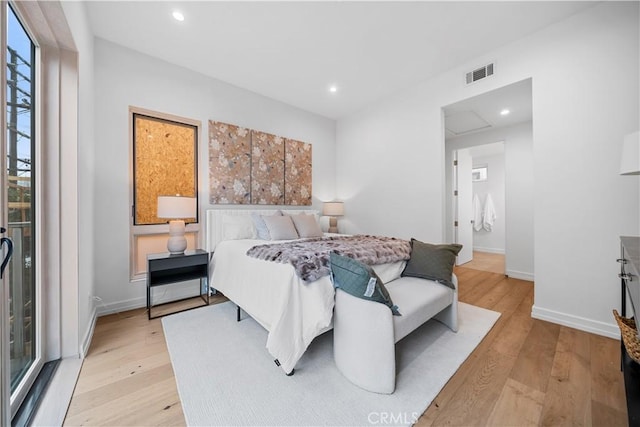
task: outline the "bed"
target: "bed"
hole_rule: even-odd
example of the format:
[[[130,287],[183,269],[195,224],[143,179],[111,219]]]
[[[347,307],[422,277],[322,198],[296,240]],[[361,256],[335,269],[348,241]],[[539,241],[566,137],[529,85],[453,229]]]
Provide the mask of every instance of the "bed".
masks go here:
[[[246,227],[253,213],[260,215],[273,215],[278,209],[265,210],[207,210],[206,215],[206,249],[212,254],[210,269],[210,286],[221,292],[268,331],[266,347],[269,352],[286,373],[292,373],[295,365],[314,338],[332,328],[332,321],[335,293],[329,275],[306,284],[296,273],[292,265],[261,260],[247,256],[246,252],[253,246],[279,242],[249,238]],[[400,276],[406,263],[402,261],[373,266],[376,272],[385,283]],[[281,210],[287,214],[293,215],[303,213],[313,215],[318,218],[318,210]]]

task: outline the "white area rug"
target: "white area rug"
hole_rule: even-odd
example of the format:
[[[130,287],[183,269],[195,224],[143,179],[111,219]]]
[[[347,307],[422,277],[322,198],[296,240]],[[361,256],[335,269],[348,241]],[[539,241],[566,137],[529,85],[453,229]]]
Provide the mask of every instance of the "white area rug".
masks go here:
[[[265,348],[267,332],[246,314],[242,322],[236,322],[235,304],[228,302],[164,317],[162,321],[186,421],[190,426],[231,425],[287,425],[291,426],[320,425],[407,425],[415,422],[498,319],[500,313],[461,303],[459,309],[460,330],[457,334],[433,319],[397,344],[397,384],[395,394],[381,395],[362,390],[343,377],[334,365],[332,331],[316,338],[296,366],[294,376],[288,377],[275,364]]]

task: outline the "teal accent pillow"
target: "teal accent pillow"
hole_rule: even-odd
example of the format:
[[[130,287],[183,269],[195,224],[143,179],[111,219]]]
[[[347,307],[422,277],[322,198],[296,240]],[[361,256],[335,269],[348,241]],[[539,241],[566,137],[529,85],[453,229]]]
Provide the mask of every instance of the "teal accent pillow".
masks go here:
[[[330,256],[331,275],[333,282],[335,288],[339,288],[348,293],[356,297],[363,299],[381,303],[387,305],[391,310],[394,315],[401,315],[398,310],[397,306],[393,304],[388,291],[381,280],[371,267],[352,258],[340,255],[331,251]]]
[[[462,248],[462,245],[456,244],[437,244],[437,245],[421,242],[412,238],[411,241],[411,255],[401,276],[406,276],[422,278],[438,282],[455,289],[451,280],[456,257]]]

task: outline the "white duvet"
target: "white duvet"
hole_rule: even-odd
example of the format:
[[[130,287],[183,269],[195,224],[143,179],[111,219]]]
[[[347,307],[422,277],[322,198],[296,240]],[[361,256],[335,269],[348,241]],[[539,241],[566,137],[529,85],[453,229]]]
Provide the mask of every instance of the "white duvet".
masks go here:
[[[220,291],[262,325],[268,332],[266,347],[270,354],[278,361],[285,372],[291,372],[311,342],[315,337],[331,328],[334,303],[334,290],[329,275],[310,283],[304,283],[297,275],[291,265],[256,259],[246,255],[247,250],[254,246],[267,243],[263,240],[229,240],[218,243],[212,258],[210,268],[211,275],[210,286]],[[384,283],[399,277],[405,265],[405,261],[372,266]]]

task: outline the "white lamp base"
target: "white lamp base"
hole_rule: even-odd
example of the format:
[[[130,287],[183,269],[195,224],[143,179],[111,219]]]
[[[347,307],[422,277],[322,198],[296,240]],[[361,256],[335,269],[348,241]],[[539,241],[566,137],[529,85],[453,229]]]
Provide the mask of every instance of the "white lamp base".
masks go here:
[[[328,232],[331,233],[338,233],[337,222],[337,218],[335,217],[330,217],[329,223],[329,227]]]
[[[183,254],[187,246],[187,241],[185,237],[185,222],[182,220],[171,220],[169,223],[169,231],[170,237],[167,244],[167,248],[171,254]]]

